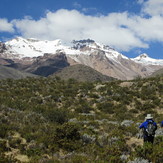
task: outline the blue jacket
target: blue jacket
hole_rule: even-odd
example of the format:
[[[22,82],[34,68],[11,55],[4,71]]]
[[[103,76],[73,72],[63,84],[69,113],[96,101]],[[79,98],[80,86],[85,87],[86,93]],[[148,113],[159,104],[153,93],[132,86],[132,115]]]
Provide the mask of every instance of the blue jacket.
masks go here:
[[[142,123],[139,127],[141,130],[143,128],[145,132],[145,129],[147,129],[148,122],[153,122],[153,123],[156,127],[157,130],[157,126],[156,122],[155,122],[151,119],[147,119],[146,121]],[[144,137],[148,136],[146,135],[144,131]]]
[[[161,123],[161,127],[163,127],[163,120]]]

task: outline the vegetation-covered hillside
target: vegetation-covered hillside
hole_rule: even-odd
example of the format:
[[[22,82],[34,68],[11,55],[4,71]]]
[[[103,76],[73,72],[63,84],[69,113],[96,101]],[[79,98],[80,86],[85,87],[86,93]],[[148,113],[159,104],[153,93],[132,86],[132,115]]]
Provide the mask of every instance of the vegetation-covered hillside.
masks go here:
[[[17,70],[16,69],[5,66],[0,65],[0,79],[6,79],[10,78],[15,79],[20,79],[28,77],[36,77],[36,75],[32,74]]]
[[[129,81],[95,82],[81,82],[71,79],[64,81],[58,78],[29,78],[17,80],[0,80],[0,162],[38,162],[42,163],[47,162],[49,163],[54,162],[76,163],[87,162],[119,162],[128,162],[133,163],[138,160],[151,161],[157,163],[163,162],[163,136],[161,136],[161,128],[155,139],[153,147],[150,144],[142,145],[142,140],[137,137],[139,124],[144,121],[145,114],[150,113],[154,116],[157,123],[163,120],[163,77],[152,78],[148,79],[138,79],[133,81]]]

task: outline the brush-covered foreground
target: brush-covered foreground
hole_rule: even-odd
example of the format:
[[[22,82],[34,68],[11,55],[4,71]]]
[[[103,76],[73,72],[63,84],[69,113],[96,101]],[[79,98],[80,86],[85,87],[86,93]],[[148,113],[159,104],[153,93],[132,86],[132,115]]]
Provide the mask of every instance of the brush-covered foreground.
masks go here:
[[[61,162],[69,163],[96,162],[100,163],[109,162],[123,163],[127,162],[134,163],[144,161],[144,163],[150,161],[155,163],[159,163],[163,162],[163,142],[162,129],[158,126],[158,132],[156,135],[154,145],[146,144],[143,147],[142,139],[138,139],[138,126],[144,119],[147,113],[151,113],[155,118],[154,120],[159,124],[163,119],[163,77],[159,77],[147,79],[139,79],[131,81],[115,81],[102,83],[98,82],[91,83],[85,82],[78,82],[72,79],[65,81],[57,78],[30,78],[18,80],[0,80],[0,162],[19,162],[44,163]]]

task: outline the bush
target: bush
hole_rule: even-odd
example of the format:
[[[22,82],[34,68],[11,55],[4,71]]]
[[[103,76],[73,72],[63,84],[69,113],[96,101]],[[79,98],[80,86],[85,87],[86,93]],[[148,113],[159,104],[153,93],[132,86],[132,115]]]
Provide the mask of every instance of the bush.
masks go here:
[[[17,148],[20,144],[21,143],[21,139],[17,138],[18,139],[14,139],[10,140],[9,145],[10,143],[10,147],[15,148]]]
[[[104,102],[106,103],[101,103],[97,104],[97,108],[102,111],[109,114],[113,114],[115,112],[114,109],[114,104],[110,102]]]
[[[46,110],[45,113],[45,117],[46,117],[48,121],[53,122],[59,123],[62,124],[68,121],[68,113],[63,109],[57,109],[53,108],[55,109]]]
[[[70,151],[72,151],[81,147],[80,136],[81,138],[78,127],[75,125],[70,123],[66,123],[61,126],[56,128],[54,139],[54,141],[58,146],[60,148]]]
[[[6,156],[2,153],[0,153],[0,163],[18,163],[18,160],[17,160],[12,157]]]
[[[159,163],[163,162],[163,150],[162,146],[163,148],[163,144],[162,142],[158,145],[153,145],[150,143],[145,143],[144,146],[140,147],[142,146],[137,146],[139,147],[135,148],[135,153],[136,157],[140,157],[148,160],[151,162]]]
[[[0,141],[0,153],[3,152],[5,152],[7,149],[6,145],[7,141],[1,140]]]
[[[1,138],[5,138],[7,135],[9,128],[9,126],[5,124],[1,124],[0,127],[0,136]]]

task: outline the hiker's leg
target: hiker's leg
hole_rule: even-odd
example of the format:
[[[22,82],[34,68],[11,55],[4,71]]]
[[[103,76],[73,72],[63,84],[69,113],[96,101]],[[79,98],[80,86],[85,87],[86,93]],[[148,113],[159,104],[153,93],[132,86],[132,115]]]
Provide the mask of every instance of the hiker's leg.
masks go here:
[[[152,143],[152,145],[154,141],[154,137],[152,136],[147,136],[145,137],[144,138],[144,143],[147,142]]]
[[[144,143],[147,142],[148,142],[148,137],[146,136],[144,136]]]
[[[149,137],[149,142],[153,144],[154,140],[154,137],[152,136]]]

